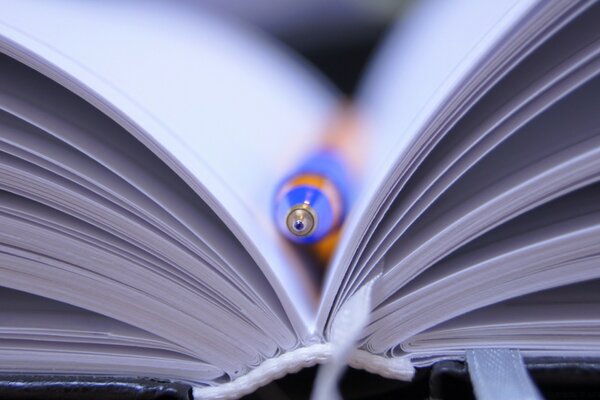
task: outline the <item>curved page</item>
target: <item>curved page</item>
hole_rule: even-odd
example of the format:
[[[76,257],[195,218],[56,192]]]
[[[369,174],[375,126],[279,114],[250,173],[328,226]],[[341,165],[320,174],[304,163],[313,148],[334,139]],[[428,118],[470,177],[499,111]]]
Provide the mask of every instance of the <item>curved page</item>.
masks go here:
[[[270,222],[271,191],[277,180],[295,160],[295,154],[303,155],[316,140],[322,120],[329,112],[334,99],[319,81],[276,50],[243,31],[229,28],[202,14],[196,6],[181,2],[3,2],[0,18],[0,50],[30,65],[78,94],[115,120],[153,151],[186,181],[223,220],[251,254],[275,290],[297,332],[303,337],[315,311],[316,288],[297,260],[280,241]]]
[[[296,346],[298,338],[271,286],[248,254],[221,221],[184,182],[152,153],[113,121],[63,87],[24,65],[2,56],[0,60],[0,188],[1,248],[0,279],[2,285],[52,298],[107,315],[153,333],[181,346],[204,361],[236,374],[260,360]]]
[[[402,20],[390,36],[370,68],[361,89],[360,100],[374,143],[366,184],[347,222],[346,229],[325,286],[324,297],[318,314],[317,327],[324,327],[350,263],[379,209],[385,201],[401,170],[400,165],[406,165],[409,146],[414,144],[437,109],[447,104],[452,93],[473,74],[473,70],[494,46],[531,10],[536,1],[481,2],[474,0],[466,0],[456,3],[442,3],[431,1],[420,4],[407,18],[406,24]]]
[[[569,352],[584,351],[589,355],[598,351],[600,337],[598,335],[600,324],[598,317],[600,309],[600,294],[597,280],[590,280],[530,294],[478,309],[438,325],[410,339],[402,347],[416,356],[455,352],[461,352],[467,346],[520,347],[530,351],[551,350],[560,351],[563,356]]]
[[[46,298],[6,288],[0,288],[0,300],[3,306],[0,312],[2,323],[0,330],[0,371],[8,373],[38,373],[43,370],[58,373],[72,373],[75,365],[79,374],[87,372],[114,376],[121,375],[143,374],[168,379],[175,377],[190,381],[207,381],[219,378],[221,373],[220,369],[205,363],[191,356],[182,348],[164,339],[124,323],[90,311]],[[10,361],[10,367],[6,368],[6,361]]]

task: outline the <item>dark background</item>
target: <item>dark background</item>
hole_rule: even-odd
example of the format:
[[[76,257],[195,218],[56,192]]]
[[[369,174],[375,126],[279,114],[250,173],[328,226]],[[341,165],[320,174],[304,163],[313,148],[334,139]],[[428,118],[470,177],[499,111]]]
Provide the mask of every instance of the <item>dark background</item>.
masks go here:
[[[353,94],[368,60],[390,27],[408,13],[417,0],[310,0],[298,1],[244,0],[205,0],[200,3],[192,2],[189,7],[196,7],[206,10],[235,23],[240,23],[260,33],[269,40],[274,40],[298,53],[323,73],[349,97]]]

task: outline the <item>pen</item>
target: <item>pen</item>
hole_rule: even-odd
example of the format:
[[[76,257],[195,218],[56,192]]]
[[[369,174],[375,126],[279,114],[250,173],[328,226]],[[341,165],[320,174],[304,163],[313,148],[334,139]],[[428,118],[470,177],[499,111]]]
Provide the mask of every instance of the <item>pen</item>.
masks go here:
[[[332,254],[336,244],[340,229],[348,210],[352,181],[351,165],[352,161],[350,147],[354,147],[355,125],[353,115],[346,106],[342,113],[338,114],[332,126],[328,129],[321,147],[308,157],[291,173],[287,176],[277,188],[275,196],[274,218],[279,231],[292,242],[308,245],[321,263],[326,263]]]
[[[276,218],[281,232],[289,239],[295,242],[312,244],[321,240],[334,229],[339,226],[345,213],[346,201],[344,191],[347,181],[342,160],[338,154],[332,149],[325,149],[313,155],[303,162],[282,184],[276,196]]]

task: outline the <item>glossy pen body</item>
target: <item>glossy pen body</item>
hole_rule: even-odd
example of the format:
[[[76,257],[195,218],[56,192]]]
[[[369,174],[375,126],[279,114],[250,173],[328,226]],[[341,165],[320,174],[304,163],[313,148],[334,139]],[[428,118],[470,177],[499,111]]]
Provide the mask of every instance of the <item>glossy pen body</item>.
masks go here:
[[[279,231],[289,240],[299,244],[306,244],[322,265],[326,265],[336,247],[341,227],[349,209],[354,185],[360,173],[364,151],[364,143],[360,143],[361,136],[358,122],[355,114],[349,106],[343,106],[325,131],[321,146],[308,157],[290,174],[286,176],[276,190],[275,198],[274,217]]]
[[[275,219],[281,232],[289,239],[298,243],[312,244],[324,239],[327,235],[340,226],[346,213],[348,192],[348,178],[343,159],[334,149],[324,149],[310,157],[294,172],[285,179],[277,192],[275,200]]]

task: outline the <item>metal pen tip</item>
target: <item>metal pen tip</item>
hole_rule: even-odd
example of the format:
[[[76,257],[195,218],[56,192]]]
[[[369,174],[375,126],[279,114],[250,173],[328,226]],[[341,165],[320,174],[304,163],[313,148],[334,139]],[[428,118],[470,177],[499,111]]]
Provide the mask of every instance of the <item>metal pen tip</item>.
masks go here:
[[[286,223],[289,231],[296,236],[307,236],[313,231],[316,225],[316,219],[314,213],[310,207],[305,205],[299,205],[291,209],[287,216]]]

